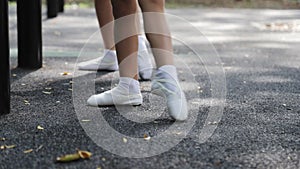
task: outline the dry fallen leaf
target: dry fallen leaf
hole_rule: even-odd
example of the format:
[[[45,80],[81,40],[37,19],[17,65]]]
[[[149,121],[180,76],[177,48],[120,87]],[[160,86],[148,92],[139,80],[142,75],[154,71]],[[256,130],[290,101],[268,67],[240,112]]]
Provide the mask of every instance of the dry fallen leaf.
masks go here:
[[[181,133],[183,132],[177,132],[174,134],[179,135],[183,134]]]
[[[106,158],[102,157],[101,159],[102,161],[106,161]]]
[[[277,31],[299,31],[300,29],[300,24],[295,22],[282,22],[278,23],[279,22],[275,23],[266,23],[263,28],[260,28],[264,30]]]
[[[6,149],[11,149],[16,147],[16,145],[10,145],[6,146]]]
[[[36,150],[37,153],[39,150],[43,148],[43,145],[40,145]]]
[[[16,145],[4,145],[0,146],[1,151],[2,150],[7,149],[11,149],[16,147]]]
[[[125,138],[123,138],[123,142],[126,143],[129,141]]]
[[[81,159],[89,159],[92,155],[93,154],[87,151],[77,150],[77,153],[65,155],[61,157],[59,157],[55,160],[58,162],[69,162]]]
[[[30,102],[28,100],[24,100],[25,105],[30,105]]]
[[[82,159],[89,159],[92,155],[93,154],[87,151],[78,150],[77,152],[80,156]]]
[[[52,93],[50,92],[42,91],[42,93],[49,95]]]
[[[144,140],[148,141],[152,138],[146,134],[144,134],[143,138],[144,136]]]
[[[64,72],[60,74],[64,76],[70,75],[72,74],[68,72]]]
[[[25,154],[33,152],[33,149],[31,149],[23,151],[24,154],[25,152]]]
[[[219,123],[216,121],[212,121],[214,122],[208,122],[209,125],[217,125]]]
[[[37,127],[38,130],[44,130],[44,128],[39,125]]]
[[[79,154],[77,153],[73,154],[69,154],[61,157],[59,157],[55,160],[58,162],[69,162],[73,161],[78,160],[81,158]]]

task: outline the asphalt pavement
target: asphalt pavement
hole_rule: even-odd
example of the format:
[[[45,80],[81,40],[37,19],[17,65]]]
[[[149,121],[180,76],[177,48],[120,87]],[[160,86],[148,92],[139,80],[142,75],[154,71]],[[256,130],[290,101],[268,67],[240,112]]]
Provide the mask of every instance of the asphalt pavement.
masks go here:
[[[174,36],[174,48],[180,81],[190,103],[193,114],[191,130],[187,131],[185,138],[169,150],[150,157],[140,158],[122,157],[142,150],[141,146],[130,150],[130,137],[143,138],[145,134],[153,138],[160,133],[167,131],[176,123],[167,114],[164,100],[157,98],[151,94],[149,81],[141,81],[144,104],[136,109],[139,115],[158,117],[154,122],[140,123],[127,119],[114,107],[86,108],[85,101],[90,94],[97,93],[110,89],[117,79],[117,72],[95,72],[77,71],[76,62],[100,56],[102,52],[102,44],[94,9],[69,8],[56,18],[47,20],[43,11],[43,27],[44,67],[38,70],[25,70],[16,67],[17,39],[15,7],[11,6],[10,11],[11,68],[12,72],[11,113],[0,118],[0,139],[0,144],[9,146],[0,150],[0,168],[96,168],[109,169],[164,168],[198,169],[203,168],[274,168],[295,169],[300,168],[300,47],[300,10],[221,9],[184,8],[167,10],[170,27]],[[88,126],[95,127],[101,114],[109,125],[125,137],[109,141],[109,135],[93,135],[93,132],[104,133],[106,129],[99,127],[99,130],[89,130]],[[55,162],[56,157],[76,152],[76,149],[91,151],[91,159],[62,164]],[[212,136],[206,139],[198,140],[205,125],[214,126]],[[214,110],[212,106],[221,108],[220,121],[205,121]],[[105,146],[99,145],[103,139],[108,141]],[[224,93],[226,99],[214,98]],[[191,48],[196,48],[201,52],[196,54]],[[111,151],[106,145],[116,146]],[[143,141],[151,143],[152,139]],[[217,90],[222,87],[227,90]],[[14,149],[8,145],[15,145]],[[127,117],[136,118],[132,115]]]

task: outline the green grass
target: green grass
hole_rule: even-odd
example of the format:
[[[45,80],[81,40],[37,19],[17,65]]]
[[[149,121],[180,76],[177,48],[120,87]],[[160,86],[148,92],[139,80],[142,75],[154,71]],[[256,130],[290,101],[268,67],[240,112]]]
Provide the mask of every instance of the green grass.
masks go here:
[[[11,6],[16,6],[16,2],[14,1],[10,1],[7,3]]]

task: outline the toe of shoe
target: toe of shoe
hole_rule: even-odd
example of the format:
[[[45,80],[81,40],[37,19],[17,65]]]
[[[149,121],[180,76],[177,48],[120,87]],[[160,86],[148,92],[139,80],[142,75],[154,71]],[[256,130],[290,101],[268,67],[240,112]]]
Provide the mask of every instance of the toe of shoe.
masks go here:
[[[87,104],[91,106],[96,106],[94,107],[98,106],[98,103],[95,95],[91,96],[87,101]]]
[[[184,98],[174,98],[170,100],[168,100],[167,105],[168,103],[168,108],[170,115],[170,116],[179,121],[183,121],[187,119],[188,117],[188,113],[186,99]]]
[[[79,64],[78,67],[79,70],[98,70],[98,65],[91,64],[87,65],[89,64]]]
[[[85,64],[84,63],[80,63],[77,65],[78,69],[81,69],[85,67]]]

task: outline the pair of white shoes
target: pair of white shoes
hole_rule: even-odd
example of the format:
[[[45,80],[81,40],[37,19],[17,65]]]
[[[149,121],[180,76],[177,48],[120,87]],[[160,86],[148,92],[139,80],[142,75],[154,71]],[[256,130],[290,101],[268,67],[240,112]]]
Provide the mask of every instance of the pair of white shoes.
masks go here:
[[[95,59],[80,63],[78,65],[79,70],[85,70],[96,71],[100,70],[113,71],[117,71],[118,69],[118,63],[116,51],[110,50],[105,50],[104,53],[103,57],[100,57]],[[138,39],[139,44],[138,49],[138,62],[139,78],[145,80],[149,80],[151,79],[153,67],[150,58],[150,56],[147,49],[146,40],[143,36],[139,36]]]
[[[151,87],[152,93],[167,98],[167,105],[168,111],[171,117],[179,121],[183,121],[187,119],[188,115],[187,104],[185,96],[179,85],[177,78],[176,69],[173,65],[165,65],[158,69],[155,76],[152,80],[152,85]],[[120,77],[120,81],[118,86],[108,91],[90,97],[87,102],[88,105],[97,107],[100,106],[126,105],[130,105],[135,106],[141,105],[143,102],[143,98],[139,88],[139,82],[131,78]],[[169,75],[165,70],[171,69],[175,70],[175,76]]]
[[[187,104],[185,96],[179,85],[177,77],[177,72],[175,67],[171,65],[165,65],[158,69],[152,81],[152,88],[151,86],[152,93],[167,98],[167,105],[170,116],[177,120],[182,121],[186,120],[188,116]],[[137,106],[143,104],[143,98],[139,86],[139,82],[131,78],[127,78],[121,77],[120,82],[118,86],[108,91],[90,97],[87,102],[88,105],[97,107],[100,106],[127,105]],[[106,50],[103,57],[80,63],[77,67],[81,70],[105,70],[114,71],[118,70],[118,64],[116,55],[115,51]],[[145,37],[139,36],[138,66],[139,74],[140,79],[149,80],[151,79],[153,67],[147,50]]]

